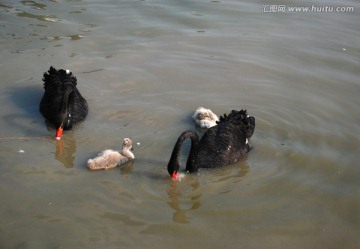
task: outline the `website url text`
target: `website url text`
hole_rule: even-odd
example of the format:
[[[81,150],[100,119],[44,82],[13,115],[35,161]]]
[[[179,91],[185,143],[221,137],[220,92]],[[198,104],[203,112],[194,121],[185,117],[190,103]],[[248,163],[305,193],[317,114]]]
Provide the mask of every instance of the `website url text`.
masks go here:
[[[297,6],[277,5],[263,5],[262,8],[262,12],[267,13],[283,13],[287,12],[291,13],[302,12],[312,12],[339,13],[345,13],[354,12],[354,7],[352,6],[337,6],[339,7],[325,5],[317,6],[314,5],[310,6]]]

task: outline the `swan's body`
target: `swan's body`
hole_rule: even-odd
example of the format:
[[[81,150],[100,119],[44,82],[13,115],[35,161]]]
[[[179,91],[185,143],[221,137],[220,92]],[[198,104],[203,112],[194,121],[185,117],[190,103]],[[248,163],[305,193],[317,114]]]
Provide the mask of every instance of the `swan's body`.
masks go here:
[[[191,139],[191,147],[189,156],[186,165],[185,172],[197,172],[199,168],[214,168],[232,164],[242,159],[250,149],[248,142],[248,140],[253,134],[255,127],[255,118],[247,115],[246,110],[237,111],[233,110],[229,115],[223,115],[217,125],[210,128],[206,131],[199,141],[197,134],[192,131],[186,131],[181,134],[174,147],[168,166],[168,172],[173,178],[177,178],[180,166],[179,157],[181,148],[184,141],[187,137]]]
[[[56,139],[60,139],[62,134],[62,130],[68,130],[72,128],[72,125],[85,119],[88,112],[88,106],[86,100],[81,95],[76,86],[77,84],[77,78],[68,70],[62,70],[64,69],[57,70],[51,66],[49,71],[44,73],[43,77],[45,93],[44,94],[40,104],[40,111],[45,118],[55,125],[57,130],[56,135]]]
[[[102,151],[98,156],[93,159],[89,159],[87,162],[87,166],[90,170],[94,170],[107,169],[113,168],[125,163],[135,158],[134,154],[131,152],[132,146],[132,140],[126,137],[123,141],[122,145],[122,149],[120,152],[116,151],[110,149]]]
[[[214,114],[210,109],[202,108],[204,107],[200,107],[198,108],[197,108],[192,117],[193,120],[196,125],[197,126],[204,129],[210,128],[216,125],[216,122],[219,121],[219,120],[216,114]]]

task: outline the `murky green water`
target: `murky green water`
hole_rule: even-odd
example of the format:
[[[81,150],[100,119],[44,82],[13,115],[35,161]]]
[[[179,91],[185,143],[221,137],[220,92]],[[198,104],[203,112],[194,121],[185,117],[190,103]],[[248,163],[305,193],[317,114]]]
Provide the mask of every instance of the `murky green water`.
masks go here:
[[[201,248],[360,248],[359,156],[360,138],[359,90],[360,54],[359,3],[355,1],[287,2],[285,7],[302,5],[354,6],[354,11],[345,13],[274,11],[271,6],[283,6],[284,2],[216,1],[73,1],[9,1],[0,3],[1,48],[0,121],[0,248],[187,248],[195,246]],[[208,107],[220,115],[234,109],[246,108],[256,118],[257,126],[251,141],[253,149],[245,160],[236,165],[186,176],[181,182],[170,181],[166,168],[175,140],[183,130],[194,129],[190,116],[198,106]],[[90,111],[86,121],[65,133],[62,142],[53,141],[54,130],[46,125],[37,108],[43,93],[41,77],[50,66],[71,69],[78,79],[78,88],[88,101]],[[106,148],[119,149],[124,136],[134,139],[136,159],[133,164],[107,171],[89,172],[86,168],[86,160]]]

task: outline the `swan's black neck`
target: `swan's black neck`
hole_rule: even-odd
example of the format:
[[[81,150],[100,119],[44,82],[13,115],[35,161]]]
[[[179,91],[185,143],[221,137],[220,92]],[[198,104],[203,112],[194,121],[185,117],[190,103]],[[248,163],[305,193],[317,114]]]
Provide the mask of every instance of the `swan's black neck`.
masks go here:
[[[63,97],[61,105],[60,113],[61,117],[61,124],[64,128],[65,129],[71,129],[72,125],[71,108],[72,108],[73,96],[74,87],[72,83],[73,82],[68,82],[64,83],[64,88]]]
[[[178,139],[176,143],[172,152],[171,157],[168,164],[168,171],[170,175],[172,177],[178,173],[180,168],[180,160],[179,158],[182,145],[186,138],[190,138],[191,140],[191,147],[189,155],[186,166],[186,172],[195,172],[198,170],[196,165],[194,163],[194,156],[198,143],[199,139],[196,133],[192,132],[194,131],[187,131],[183,132]]]

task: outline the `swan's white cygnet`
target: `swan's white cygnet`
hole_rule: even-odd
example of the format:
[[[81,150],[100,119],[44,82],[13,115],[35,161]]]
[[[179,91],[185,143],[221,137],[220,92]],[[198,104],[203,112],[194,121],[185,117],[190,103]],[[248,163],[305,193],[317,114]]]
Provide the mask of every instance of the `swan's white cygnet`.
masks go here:
[[[120,152],[109,149],[105,150],[98,154],[98,156],[93,159],[89,159],[87,162],[87,167],[91,170],[111,169],[127,162],[135,158],[134,154],[131,152],[132,146],[132,140],[129,138],[124,138],[122,145],[122,149]]]
[[[206,129],[214,126],[217,124],[216,121],[220,121],[219,120],[216,114],[215,114],[209,109],[207,109],[202,107],[198,107],[200,108],[197,108],[192,117],[192,118],[194,122],[198,127]]]

